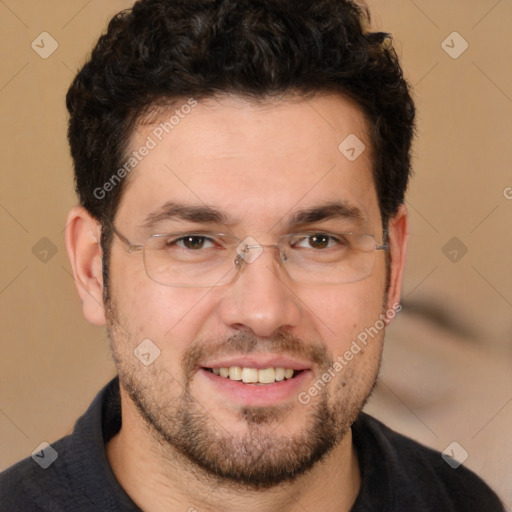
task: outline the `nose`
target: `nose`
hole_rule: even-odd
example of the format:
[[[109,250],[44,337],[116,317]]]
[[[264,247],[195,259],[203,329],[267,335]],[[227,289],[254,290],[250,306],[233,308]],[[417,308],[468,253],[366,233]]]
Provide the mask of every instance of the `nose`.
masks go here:
[[[227,326],[233,329],[250,331],[258,337],[270,337],[280,329],[296,327],[300,321],[301,313],[300,300],[292,288],[293,284],[289,279],[280,264],[279,251],[274,247],[268,247],[255,259],[247,258],[235,281],[225,287],[225,294],[219,305],[218,311],[222,322]]]

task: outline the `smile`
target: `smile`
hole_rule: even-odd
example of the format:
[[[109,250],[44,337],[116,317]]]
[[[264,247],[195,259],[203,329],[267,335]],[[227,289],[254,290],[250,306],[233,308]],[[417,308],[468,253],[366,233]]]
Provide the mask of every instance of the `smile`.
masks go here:
[[[282,367],[271,367],[260,369],[249,367],[232,366],[230,367],[226,367],[206,368],[206,370],[220,377],[236,381],[240,381],[246,384],[270,384],[294,378],[300,371]]]

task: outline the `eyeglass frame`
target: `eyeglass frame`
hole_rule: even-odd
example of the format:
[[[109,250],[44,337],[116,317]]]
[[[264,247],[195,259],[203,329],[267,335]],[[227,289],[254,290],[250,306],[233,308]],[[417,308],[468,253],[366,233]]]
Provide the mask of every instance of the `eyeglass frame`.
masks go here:
[[[143,263],[146,274],[152,281],[163,286],[167,286],[183,288],[207,288],[229,284],[233,282],[240,273],[242,269],[242,262],[245,262],[245,258],[238,253],[233,263],[235,269],[238,268],[232,279],[226,282],[204,285],[169,284],[161,282],[151,277],[147,269],[145,258],[145,252],[146,248],[144,244],[134,244],[125,236],[110,222],[110,228],[115,235],[119,238],[128,253],[142,252],[143,256]],[[374,234],[362,233],[354,233],[350,232],[340,233],[331,233],[339,235],[352,235],[367,236],[373,238],[375,244],[372,251],[389,251],[389,233],[386,226],[383,230],[383,240],[382,244],[378,244]],[[224,233],[201,233],[192,231],[189,233],[157,233],[149,236],[149,238],[169,237],[177,235],[190,235],[210,237],[219,236],[229,237],[243,243],[248,237],[242,240],[233,235]],[[256,248],[272,247],[277,248],[280,256],[280,263],[285,269],[286,273],[291,280],[297,282],[301,282],[291,277],[284,264],[287,260],[282,256],[286,256],[283,252],[279,244],[261,244],[257,243],[257,245],[249,245],[245,244],[245,250]],[[361,281],[369,277],[371,273],[361,278],[353,281],[337,283],[333,282],[321,283],[324,284],[347,284]],[[292,236],[295,234],[289,234],[282,237]],[[324,234],[331,234],[327,232]]]

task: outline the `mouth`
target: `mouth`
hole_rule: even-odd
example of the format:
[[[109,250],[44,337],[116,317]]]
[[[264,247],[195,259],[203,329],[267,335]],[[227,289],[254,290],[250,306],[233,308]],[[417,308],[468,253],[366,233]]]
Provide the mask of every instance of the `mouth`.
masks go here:
[[[296,370],[279,366],[275,367],[269,367],[260,369],[252,367],[229,366],[231,367],[222,367],[202,368],[213,374],[222,378],[240,382],[249,385],[266,385],[273,384],[277,382],[286,381],[296,377],[305,370]]]
[[[255,354],[250,356],[237,356],[209,361],[204,361],[197,369],[197,375],[199,386],[203,386],[203,392],[213,400],[221,399],[221,405],[230,407],[236,404],[240,406],[270,406],[292,402],[299,392],[311,381],[313,373],[310,362],[268,354]]]

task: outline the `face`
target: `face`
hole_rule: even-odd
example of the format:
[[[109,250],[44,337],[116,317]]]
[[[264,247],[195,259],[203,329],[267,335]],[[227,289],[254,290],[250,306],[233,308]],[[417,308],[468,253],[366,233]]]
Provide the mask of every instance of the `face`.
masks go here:
[[[349,359],[344,356],[365,329],[374,327],[386,310],[386,252],[376,250],[373,271],[362,281],[340,284],[310,281],[306,283],[291,279],[275,247],[266,247],[254,261],[243,263],[231,283],[216,286],[188,288],[164,285],[148,278],[142,252],[128,252],[117,236],[111,247],[107,325],[121,385],[155,440],[167,448],[169,458],[177,453],[214,477],[260,488],[275,485],[305,472],[337,445],[355,419],[374,386],[380,363],[383,335],[382,327]],[[364,118],[356,106],[336,94],[307,101],[289,99],[256,105],[230,96],[198,103],[167,132],[158,129],[175,111],[161,112],[157,120],[138,126],[131,141],[131,151],[143,147],[151,137],[156,144],[131,173],[113,224],[133,244],[147,244],[150,235],[166,233],[227,233],[241,240],[251,237],[263,246],[277,243],[282,236],[294,233],[356,232],[375,235],[377,243],[382,243],[382,223],[371,173],[370,146]],[[351,162],[337,147],[349,134],[355,134],[367,149]],[[142,341],[150,339],[150,360],[161,351],[151,364],[142,364],[133,354]],[[241,368],[245,380],[269,378],[270,383],[241,382],[236,369],[226,378],[220,368]],[[275,382],[272,369],[285,368],[289,377]],[[187,246],[182,250],[197,250],[197,245]]]

